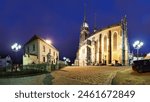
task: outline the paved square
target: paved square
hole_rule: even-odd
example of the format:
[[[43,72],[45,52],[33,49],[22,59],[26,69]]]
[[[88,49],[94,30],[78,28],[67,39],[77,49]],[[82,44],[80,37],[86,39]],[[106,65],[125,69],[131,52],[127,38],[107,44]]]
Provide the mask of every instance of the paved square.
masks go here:
[[[120,67],[104,66],[95,66],[81,67],[71,66],[73,67],[68,67],[55,71],[51,73],[52,77],[53,77],[52,84],[57,85],[78,85],[87,84],[85,85],[91,84],[89,85],[93,84],[95,85],[99,84],[104,85],[108,85],[112,83],[112,80],[115,76],[118,71],[121,71],[129,69],[128,67]]]

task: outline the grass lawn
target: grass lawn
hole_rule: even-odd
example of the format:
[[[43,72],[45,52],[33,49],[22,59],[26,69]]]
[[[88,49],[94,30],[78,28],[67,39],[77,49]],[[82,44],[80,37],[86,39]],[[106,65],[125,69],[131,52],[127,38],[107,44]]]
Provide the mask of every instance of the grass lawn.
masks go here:
[[[9,72],[0,72],[0,78],[16,78],[28,76],[34,76],[42,74],[49,73],[45,71],[31,70],[23,70],[23,71]]]
[[[118,71],[112,82],[112,84],[123,85],[150,85],[150,72],[144,73],[138,73],[134,71],[131,69],[126,69],[128,70],[124,70],[119,72]]]

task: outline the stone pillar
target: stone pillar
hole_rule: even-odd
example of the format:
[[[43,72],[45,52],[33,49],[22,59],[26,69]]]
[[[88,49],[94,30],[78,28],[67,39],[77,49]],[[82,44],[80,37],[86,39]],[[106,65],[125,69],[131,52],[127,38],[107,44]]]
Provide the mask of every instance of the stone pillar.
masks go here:
[[[111,43],[112,39],[111,41],[111,31],[109,31],[108,36],[108,41],[109,39],[108,46],[108,64],[111,64],[112,56],[112,50],[111,47],[112,49],[111,45],[112,41]]]
[[[102,34],[100,34],[99,37],[99,63],[102,63]]]
[[[122,65],[125,65],[125,55],[126,57],[125,50],[125,38],[127,34],[127,23],[126,16],[121,20],[122,32]]]

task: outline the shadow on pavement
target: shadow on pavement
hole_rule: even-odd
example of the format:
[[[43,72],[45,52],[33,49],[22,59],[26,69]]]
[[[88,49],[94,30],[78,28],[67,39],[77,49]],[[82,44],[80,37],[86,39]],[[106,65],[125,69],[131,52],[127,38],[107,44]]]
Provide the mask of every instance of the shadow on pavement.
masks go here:
[[[150,72],[147,72],[139,73],[135,71],[131,71],[130,74],[136,76],[150,76]]]
[[[50,73],[46,73],[48,74],[45,74],[45,78],[43,80],[43,84],[46,85],[52,85],[53,84],[52,81],[54,78]]]

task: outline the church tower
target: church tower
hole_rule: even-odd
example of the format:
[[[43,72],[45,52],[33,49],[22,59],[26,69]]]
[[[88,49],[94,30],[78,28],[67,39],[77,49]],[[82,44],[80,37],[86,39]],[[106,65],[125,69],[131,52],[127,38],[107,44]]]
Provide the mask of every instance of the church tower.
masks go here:
[[[84,20],[82,25],[81,26],[80,39],[79,46],[81,47],[82,46],[84,41],[89,37],[89,32],[90,34],[89,30],[89,26],[86,19],[86,11],[84,7]]]

